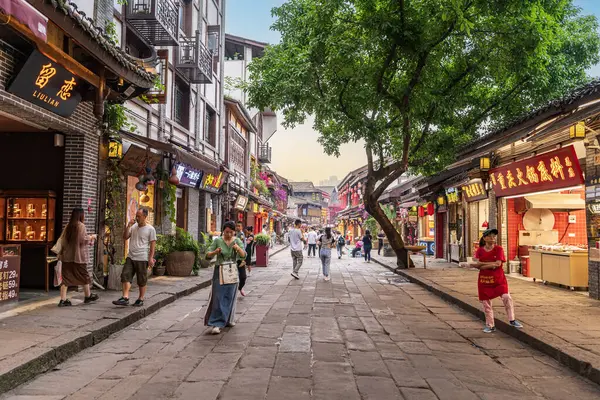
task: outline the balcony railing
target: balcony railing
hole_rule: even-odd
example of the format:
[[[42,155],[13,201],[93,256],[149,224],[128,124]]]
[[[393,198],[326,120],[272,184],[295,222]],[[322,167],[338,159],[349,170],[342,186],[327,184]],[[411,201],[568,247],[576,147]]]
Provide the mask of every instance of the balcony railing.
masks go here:
[[[272,155],[272,149],[268,144],[264,144],[259,147],[259,151],[258,158],[259,162],[265,164],[271,163]]]
[[[179,42],[178,55],[176,63],[176,67],[183,76],[191,83],[203,84],[208,83],[212,83],[212,77],[213,73],[212,68],[212,55],[201,40],[200,32],[196,31],[195,37],[181,37]]]
[[[127,6],[127,13],[126,17],[129,23],[147,40],[152,44],[156,46],[178,46],[179,14],[179,4],[173,0],[129,0]]]

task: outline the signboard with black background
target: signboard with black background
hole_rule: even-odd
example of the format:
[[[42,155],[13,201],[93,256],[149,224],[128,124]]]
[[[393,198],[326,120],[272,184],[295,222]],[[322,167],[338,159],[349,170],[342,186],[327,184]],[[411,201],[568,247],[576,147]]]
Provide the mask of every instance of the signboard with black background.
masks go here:
[[[188,186],[193,188],[197,188],[203,176],[203,171],[197,170],[185,164],[177,162],[179,163],[175,163],[176,174],[180,181],[180,185]]]
[[[35,49],[9,86],[7,91],[28,101],[63,117],[69,117],[81,100],[80,92],[82,81],[78,76],[70,72]]]

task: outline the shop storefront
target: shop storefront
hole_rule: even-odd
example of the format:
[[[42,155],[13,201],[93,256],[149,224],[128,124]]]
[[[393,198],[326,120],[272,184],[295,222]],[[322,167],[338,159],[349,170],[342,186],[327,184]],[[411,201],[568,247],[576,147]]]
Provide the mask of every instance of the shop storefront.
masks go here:
[[[435,255],[435,218],[434,203],[427,203],[419,206],[418,209],[418,217],[417,228],[419,236],[418,237],[418,245],[425,246],[424,253],[431,256]]]
[[[461,262],[464,258],[464,210],[462,206],[462,198],[458,187],[451,187],[445,189],[447,203],[448,205],[448,252],[449,254],[448,259],[452,262]]]
[[[490,227],[489,218],[490,202],[489,204],[488,193],[481,178],[477,178],[468,181],[460,185],[460,191],[466,212],[466,237],[470,240],[466,243],[465,253],[467,257],[473,257],[479,245],[479,241],[484,231]]]
[[[505,207],[507,246],[507,258],[514,261],[510,264],[511,273],[520,274],[550,283],[576,288],[584,288],[588,286],[588,267],[587,220],[585,208],[585,189],[581,166],[574,146],[569,146],[490,170],[490,181],[497,198],[501,198]]]

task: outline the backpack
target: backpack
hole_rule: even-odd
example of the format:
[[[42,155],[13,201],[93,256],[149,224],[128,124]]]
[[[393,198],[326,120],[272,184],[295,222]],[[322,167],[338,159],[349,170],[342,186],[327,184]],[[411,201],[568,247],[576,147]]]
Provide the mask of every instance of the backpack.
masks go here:
[[[338,239],[338,245],[342,246],[346,244],[345,239],[343,236],[340,236]]]

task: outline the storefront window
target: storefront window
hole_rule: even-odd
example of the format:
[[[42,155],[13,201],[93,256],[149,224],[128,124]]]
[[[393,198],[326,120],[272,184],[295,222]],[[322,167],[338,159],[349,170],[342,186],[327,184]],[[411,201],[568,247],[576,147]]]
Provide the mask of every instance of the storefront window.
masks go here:
[[[155,206],[154,204],[155,198],[154,199],[155,185],[147,185],[147,192],[139,192],[135,187],[138,182],[138,178],[133,176],[127,176],[127,201],[126,220],[124,224],[135,218],[135,215],[138,209],[143,208],[148,209],[148,217],[147,222],[153,226],[155,223]]]

